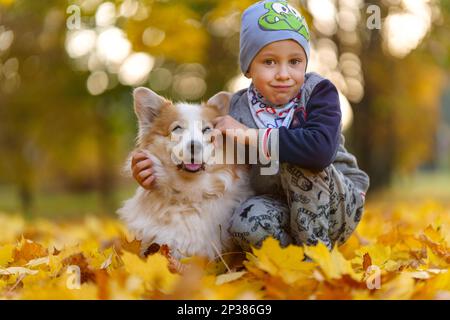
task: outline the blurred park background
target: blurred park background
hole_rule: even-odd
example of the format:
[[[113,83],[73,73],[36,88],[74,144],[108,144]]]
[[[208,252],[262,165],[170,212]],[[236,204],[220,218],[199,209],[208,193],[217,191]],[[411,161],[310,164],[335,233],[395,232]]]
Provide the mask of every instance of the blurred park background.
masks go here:
[[[235,91],[248,85],[248,80],[240,73],[238,63],[240,15],[254,0],[119,0],[113,1],[91,0],[0,0],[0,211],[55,218],[78,217],[88,214],[113,214],[123,200],[134,192],[137,183],[121,175],[121,169],[129,152],[133,147],[137,127],[132,107],[132,87],[144,85],[171,99],[199,102],[222,90]],[[315,71],[330,79],[340,90],[345,119],[347,146],[357,156],[360,167],[370,174],[371,186],[368,195],[370,201],[410,200],[415,201],[431,198],[450,204],[450,0],[299,0],[290,2],[298,7],[306,17],[312,33],[312,51],[308,71]]]

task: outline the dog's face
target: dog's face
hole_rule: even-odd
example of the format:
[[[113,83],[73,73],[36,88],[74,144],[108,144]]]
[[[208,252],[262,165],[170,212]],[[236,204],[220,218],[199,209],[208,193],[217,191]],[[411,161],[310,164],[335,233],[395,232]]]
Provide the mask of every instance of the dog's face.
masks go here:
[[[221,164],[213,164],[212,158],[215,154],[213,139],[216,134],[212,121],[216,117],[227,114],[231,94],[224,92],[219,93],[213,97],[205,104],[196,104],[180,103],[174,104],[146,88],[141,87],[134,90],[134,108],[139,121],[138,149],[147,151],[159,159],[167,174],[173,179],[174,175],[186,179],[196,179],[206,172],[211,172]]]

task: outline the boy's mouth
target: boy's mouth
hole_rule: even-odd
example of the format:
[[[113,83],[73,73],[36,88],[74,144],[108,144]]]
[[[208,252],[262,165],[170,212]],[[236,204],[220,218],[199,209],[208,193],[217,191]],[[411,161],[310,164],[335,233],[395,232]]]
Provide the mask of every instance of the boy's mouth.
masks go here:
[[[279,85],[281,86],[272,86],[272,88],[276,89],[274,90],[286,91],[290,89],[292,87],[290,86],[283,86]]]

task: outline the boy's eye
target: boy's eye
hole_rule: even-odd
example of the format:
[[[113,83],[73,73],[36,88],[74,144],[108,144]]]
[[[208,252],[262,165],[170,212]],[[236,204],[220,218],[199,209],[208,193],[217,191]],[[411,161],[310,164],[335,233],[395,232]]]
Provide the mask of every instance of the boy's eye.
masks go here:
[[[303,61],[299,59],[293,59],[290,61],[292,65],[293,63],[294,65],[299,64]]]
[[[272,65],[276,62],[272,59],[267,59],[262,62],[266,65]]]

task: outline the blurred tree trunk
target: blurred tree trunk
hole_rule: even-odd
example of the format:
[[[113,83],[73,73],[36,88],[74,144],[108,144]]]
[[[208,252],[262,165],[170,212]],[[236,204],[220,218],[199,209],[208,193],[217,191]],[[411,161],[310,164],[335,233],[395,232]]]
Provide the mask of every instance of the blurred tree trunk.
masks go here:
[[[34,202],[34,198],[31,186],[30,184],[23,181],[19,186],[19,198],[22,210],[26,216],[30,217],[31,215],[32,217],[32,211]]]
[[[207,84],[206,98],[205,100],[209,98],[220,91],[226,90],[225,86],[227,81],[237,74],[239,70],[229,67],[237,64],[238,57],[230,52],[226,45],[232,45],[233,41],[238,47],[238,36],[235,35],[234,38],[227,39],[211,35],[211,39],[205,62],[208,72],[205,80]]]
[[[98,188],[100,199],[100,203],[102,211],[109,214],[114,212],[117,207],[114,195],[115,187],[116,189],[116,176],[115,159],[116,145],[114,138],[110,115],[111,111],[111,104],[112,100],[106,95],[102,97],[98,97],[98,101],[95,114],[97,127],[97,141],[99,158],[98,177],[97,175]]]
[[[371,30],[365,29],[363,32],[362,44],[359,56],[360,56],[365,84],[365,91],[363,99],[357,104],[354,105],[354,118],[350,133],[349,141],[357,157],[359,166],[369,174],[371,181],[370,190],[378,189],[390,183],[394,167],[395,141],[394,124],[392,119],[391,112],[396,112],[387,105],[381,111],[379,107],[380,101],[383,95],[382,89],[389,91],[394,90],[392,71],[393,63],[392,58],[385,56],[382,51],[382,47],[381,30]],[[369,1],[365,1],[364,9],[370,4]],[[384,100],[385,105],[390,102]]]
[[[14,185],[17,191],[17,199],[23,213],[27,216],[31,216],[35,199],[34,194],[34,173],[33,162],[35,159],[31,145],[30,140],[31,139],[26,130],[30,126],[25,117],[20,118],[8,111],[7,107],[13,106],[15,110],[22,110],[23,104],[16,105],[11,103],[10,97],[3,96],[0,102],[0,151],[2,155],[0,163],[1,178],[5,181]],[[23,121],[17,121],[18,118]]]

